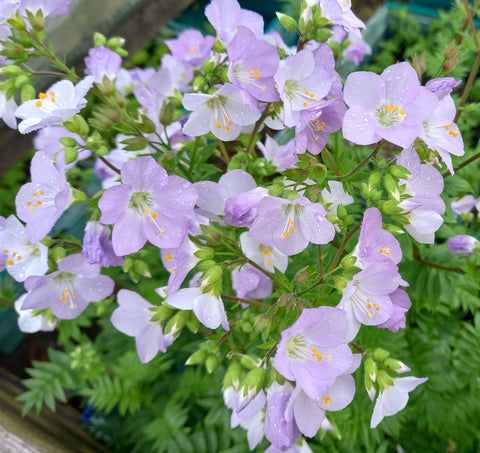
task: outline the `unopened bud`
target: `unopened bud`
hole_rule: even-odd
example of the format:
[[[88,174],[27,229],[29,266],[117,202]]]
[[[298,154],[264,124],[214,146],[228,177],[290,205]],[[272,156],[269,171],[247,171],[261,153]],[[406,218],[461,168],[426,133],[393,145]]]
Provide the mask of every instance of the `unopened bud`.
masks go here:
[[[345,219],[345,218],[348,214],[346,209],[343,205],[339,204],[337,207],[337,217],[342,220]]]
[[[394,385],[394,379],[383,370],[381,370],[378,374],[377,378],[377,382],[379,386],[380,391],[383,392],[385,389]]]
[[[281,24],[286,30],[294,31],[297,29],[297,25],[296,20],[286,14],[278,12],[276,12],[276,15],[278,19]]]
[[[244,395],[249,399],[254,397],[259,391],[263,389],[265,383],[267,378],[267,374],[266,370],[262,367],[257,367],[248,373],[246,377],[244,378],[242,386],[244,390]]]
[[[395,371],[398,373],[405,373],[411,371],[411,369],[404,363],[398,360],[391,358],[386,358],[383,363],[384,367],[390,370]]]
[[[95,32],[93,36],[94,46],[95,47],[103,46],[105,45],[107,41],[105,36],[102,34],[98,32]]]
[[[35,99],[35,89],[32,84],[27,84],[22,87],[21,92],[21,101],[22,103]]]
[[[214,70],[217,65],[215,61],[212,59],[210,58],[206,60],[203,65],[203,69],[206,75],[207,74],[213,73]],[[218,42],[217,40],[216,42]]]
[[[159,306],[150,307],[150,311],[153,313],[150,319],[151,322],[161,322],[172,315],[173,311],[171,308],[164,304],[163,304]]]
[[[201,260],[210,260],[215,257],[215,253],[214,249],[207,247],[203,248],[201,248],[198,250],[194,252],[194,256],[195,256]]]
[[[188,359],[187,358],[186,365],[193,365],[198,364],[204,361],[206,357],[206,351],[204,350],[197,350],[199,351],[195,351]]]
[[[368,189],[371,190],[372,190],[377,186],[381,179],[381,173],[378,171],[376,171],[370,175],[368,179]]]
[[[390,224],[386,224],[388,225],[384,225],[384,229],[394,234],[404,234],[405,232],[402,228],[396,225]]]
[[[174,115],[174,108],[171,102],[165,101],[167,102],[164,102],[161,108],[159,115],[159,119],[160,123],[164,126],[167,126],[172,123]]]
[[[264,330],[270,322],[271,320],[270,316],[266,314],[262,314],[260,315],[259,315],[255,323],[254,328],[256,332],[260,332]]]
[[[200,75],[200,76],[195,77],[192,83],[192,86],[194,91],[198,91],[202,90],[205,86],[206,84],[206,80],[204,76]]]
[[[27,75],[23,74],[21,74],[16,78],[15,83],[15,87],[18,89],[28,84],[30,84],[30,79]]]
[[[345,256],[341,261],[340,263],[343,268],[348,268],[352,266],[356,263],[356,257],[351,255],[347,256]]]
[[[202,281],[205,286],[208,285],[212,284],[216,282],[222,278],[223,270],[219,265],[215,265],[206,270],[202,277]]]
[[[383,180],[383,184],[386,189],[389,193],[395,200],[400,201],[400,191],[399,187],[398,182],[391,174],[385,174]]]
[[[372,357],[367,357],[364,362],[364,367],[365,373],[369,378],[371,382],[375,382],[376,380],[377,372],[377,368],[375,362]]]
[[[72,163],[77,160],[78,156],[78,152],[76,148],[72,147],[66,147],[64,148],[65,156],[65,164],[68,164]]]
[[[0,68],[0,74],[9,77],[16,77],[23,73],[23,71],[19,66],[13,65],[7,65]]]
[[[213,372],[218,366],[220,362],[217,356],[213,355],[209,355],[206,360],[205,363],[206,369],[208,374],[214,373]]]
[[[394,177],[402,179],[407,179],[411,178],[411,174],[408,169],[400,165],[392,165],[388,167],[389,172],[394,176]]]
[[[380,362],[384,361],[390,354],[390,352],[384,349],[380,348],[376,348],[373,353],[373,359]]]
[[[122,48],[125,43],[125,39],[120,37],[115,37],[111,38],[107,41],[106,46],[107,47],[112,50],[117,50],[118,48]]]
[[[301,270],[297,272],[295,278],[298,285],[302,286],[306,284],[309,279],[309,272],[306,270]]]
[[[402,208],[398,207],[398,202],[394,200],[389,200],[387,201],[386,201],[382,204],[381,209],[384,213],[389,214],[398,214],[402,212],[403,210]]]

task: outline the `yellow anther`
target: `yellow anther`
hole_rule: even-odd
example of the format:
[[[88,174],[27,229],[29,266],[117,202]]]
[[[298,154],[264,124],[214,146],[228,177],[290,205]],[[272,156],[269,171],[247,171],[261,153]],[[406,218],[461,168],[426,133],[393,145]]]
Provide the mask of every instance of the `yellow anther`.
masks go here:
[[[40,91],[39,96],[40,99],[44,99],[48,97],[46,93],[41,92]]]
[[[317,118],[313,120],[314,125],[315,124],[318,124],[319,123],[319,119]]]
[[[307,107],[308,105],[307,101],[306,103],[305,101],[303,104],[304,107]]]
[[[290,232],[288,231],[284,233],[284,237],[289,237],[290,236]]]
[[[392,111],[393,107],[393,105],[390,105],[386,107],[386,111],[388,112]]]
[[[145,215],[149,215],[150,214],[150,210],[149,209],[145,209],[144,212]]]
[[[30,201],[28,201],[27,204],[27,206],[31,206],[32,202]]]
[[[151,216],[154,220],[157,216],[157,213],[155,212],[154,211],[151,215]]]
[[[18,262],[19,261],[23,258],[19,255],[17,257]]]
[[[51,100],[54,104],[56,102],[55,97],[52,96]]]
[[[311,350],[314,355],[317,351],[317,348],[312,348],[312,350]]]
[[[326,408],[330,406],[331,400],[331,398],[329,397],[324,397],[320,398],[322,399],[322,407]]]
[[[225,126],[226,133],[227,132],[231,131],[229,130],[231,129],[227,126]]]
[[[171,253],[167,253],[165,256],[165,261],[167,261],[167,262],[171,260],[172,259],[172,255]]]
[[[40,100],[39,99],[36,103],[36,107],[38,107],[38,108],[42,106],[42,101]]]
[[[32,195],[35,197],[39,196],[38,195],[35,191]]]
[[[15,262],[11,260],[7,260],[6,263],[10,265],[13,265],[14,263]]]
[[[39,195],[42,195],[40,196],[44,195],[44,191],[42,190],[40,190],[39,193]]]
[[[64,294],[65,296],[69,295],[69,290],[64,290]]]
[[[395,111],[399,111],[400,110],[399,106],[396,106],[394,107]]]
[[[163,228],[161,228],[158,230],[161,234],[165,233],[166,229],[165,231],[165,228],[161,227]]]
[[[445,128],[447,130],[449,130],[451,127],[451,125],[446,125]]]
[[[10,251],[6,249],[5,250],[4,248],[3,253],[7,253]]]

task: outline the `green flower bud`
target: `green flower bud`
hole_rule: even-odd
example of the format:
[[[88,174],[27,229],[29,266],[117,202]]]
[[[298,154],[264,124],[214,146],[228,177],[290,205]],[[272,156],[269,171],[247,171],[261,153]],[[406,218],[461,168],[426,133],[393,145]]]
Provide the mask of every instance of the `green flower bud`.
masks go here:
[[[364,362],[364,368],[366,376],[370,379],[371,383],[376,381],[377,372],[377,368],[375,363],[372,357],[367,357]]]
[[[62,247],[53,247],[55,248],[51,249],[51,255],[53,259],[56,263],[62,259],[66,257],[66,250]]]
[[[135,260],[133,267],[134,271],[138,274],[144,277],[151,278],[151,274],[149,270],[148,266],[145,261],[141,260]]]
[[[170,319],[167,324],[165,328],[165,333],[171,333],[174,335],[181,331],[186,324],[189,316],[189,312],[183,310],[176,313]]]
[[[9,77],[16,77],[23,73],[23,71],[19,66],[13,65],[7,65],[0,68],[0,74]]]
[[[394,379],[390,376],[383,370],[381,370],[378,374],[377,378],[377,382],[379,386],[380,391],[382,392],[387,388],[393,386],[394,382]]]
[[[27,75],[23,74],[21,74],[16,78],[15,83],[15,87],[18,89],[24,86],[25,85],[30,84],[30,79]]]
[[[81,204],[85,202],[86,201],[86,197],[85,193],[77,189],[73,188],[72,189],[72,195],[74,199],[74,204]]]
[[[72,137],[62,137],[58,140],[60,140],[60,143],[66,147],[74,147],[77,145],[77,141]]]
[[[398,373],[403,373],[411,371],[411,369],[404,363],[398,360],[391,358],[386,358],[383,363],[383,366],[389,370],[394,371]]]
[[[142,136],[135,136],[137,137],[132,137],[124,140],[120,143],[127,145],[123,148],[127,151],[137,151],[145,149],[148,145],[148,140],[146,137]]]
[[[342,220],[345,219],[345,218],[347,215],[348,214],[346,209],[343,205],[339,204],[337,207],[337,217]]]
[[[394,176],[394,177],[403,179],[407,179],[411,178],[411,174],[405,167],[398,165],[392,165],[388,167],[389,172]]]
[[[200,271],[205,272],[212,267],[217,265],[217,263],[213,260],[203,260],[198,263],[197,267]]]
[[[32,84],[27,84],[22,87],[21,92],[21,101],[22,103],[35,99],[36,94],[35,93],[35,89]]]
[[[203,248],[201,248],[195,252],[194,251],[194,256],[195,256],[201,260],[210,260],[215,257],[215,253],[214,249],[207,247]]]
[[[163,304],[159,306],[150,307],[149,310],[153,313],[150,319],[153,322],[157,322],[159,323],[163,321],[172,315],[173,311],[170,307],[164,304]]]
[[[25,21],[18,11],[11,17],[11,18],[7,20],[7,22],[13,29],[21,31],[26,31],[27,29],[26,23]]]
[[[315,41],[320,42],[325,42],[330,38],[333,33],[331,29],[325,28],[320,28],[316,29],[314,37]]]
[[[384,213],[389,214],[398,214],[402,212],[403,210],[402,208],[398,207],[398,202],[394,200],[389,200],[387,201],[386,201],[382,204],[381,209]]]
[[[254,328],[257,333],[263,331],[271,321],[271,317],[266,314],[262,314],[258,316],[254,326]]]
[[[356,257],[351,255],[347,255],[342,259],[340,263],[343,268],[348,268],[352,266],[356,263]]]
[[[107,41],[106,46],[107,47],[112,50],[117,50],[118,48],[122,48],[125,43],[125,39],[120,37],[115,37],[111,38]]]
[[[206,351],[204,350],[197,350],[199,351],[195,351],[188,359],[187,358],[186,365],[193,365],[198,364],[204,361],[206,357]]]
[[[214,43],[213,50],[218,53],[224,53],[226,52],[226,48],[224,44],[220,41],[217,39]],[[205,66],[204,65],[204,69],[206,73],[209,72],[205,70]]]
[[[387,358],[390,354],[390,352],[384,349],[380,348],[376,348],[373,353],[373,359],[377,361],[381,362]]]
[[[78,152],[76,148],[72,147],[66,147],[64,148],[65,156],[65,163],[68,164],[69,164],[77,160],[78,156]]]
[[[287,30],[293,31],[297,30],[297,22],[291,17],[283,13],[277,12],[276,11],[276,15],[279,21],[283,27]]]
[[[215,282],[216,282],[222,278],[223,270],[219,265],[215,265],[206,270],[202,277],[202,281],[204,285],[209,285]]]
[[[205,77],[202,75],[195,77],[192,83],[193,90],[196,91],[201,91],[205,86],[207,82]]]
[[[165,101],[167,102],[164,102],[161,108],[159,115],[159,119],[160,123],[164,126],[166,126],[172,123],[174,116],[174,108],[171,102]]]
[[[368,179],[368,188],[370,191],[374,189],[377,186],[381,179],[381,173],[378,171],[376,171],[370,175]]]
[[[255,369],[259,366],[261,362],[258,357],[249,355],[242,355],[240,361],[241,364],[246,368],[251,369],[249,370]]]
[[[387,173],[386,175],[385,173],[383,180],[383,184],[387,191],[395,200],[400,201],[400,191],[399,187],[398,180],[392,176],[393,175]]]
[[[306,270],[301,270],[297,272],[295,278],[298,285],[302,286],[306,284],[309,279],[309,272]]]
[[[94,46],[95,47],[103,46],[105,45],[107,41],[105,36],[102,34],[98,32],[95,32],[93,36]]]
[[[263,389],[266,383],[267,379],[267,373],[265,369],[261,367],[257,367],[248,373],[246,377],[242,380],[242,385],[244,396],[247,396],[249,398],[253,398],[259,391]]]
[[[232,388],[238,389],[238,388],[240,381],[241,372],[241,368],[237,362],[233,362],[229,367],[226,373],[225,374],[223,382],[223,388],[225,389],[229,387],[234,387]]]
[[[206,369],[208,374],[211,374],[218,366],[220,362],[217,356],[211,355],[209,355],[206,360],[205,363]]]
[[[203,69],[206,75],[213,73],[217,64],[213,59],[210,58],[206,60],[203,65]],[[214,42],[217,43],[217,42],[218,41]]]
[[[383,226],[386,230],[394,234],[404,234],[405,232],[402,228],[396,225],[391,224],[387,224]]]

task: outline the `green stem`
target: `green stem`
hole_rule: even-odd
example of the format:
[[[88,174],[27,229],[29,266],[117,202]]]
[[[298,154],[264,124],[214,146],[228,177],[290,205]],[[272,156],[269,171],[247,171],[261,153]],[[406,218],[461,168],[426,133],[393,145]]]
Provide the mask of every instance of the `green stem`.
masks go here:
[[[252,300],[240,298],[223,294],[221,294],[221,298],[224,299],[238,302],[245,303],[249,305],[252,305],[263,308],[270,308],[271,306],[267,304],[260,302]]]
[[[255,137],[261,125],[264,121],[266,117],[270,115],[270,109],[271,103],[268,103],[265,107],[264,111],[260,117],[255,124],[254,128],[250,136],[248,144],[246,149],[246,153],[248,154],[252,152],[255,144]]]
[[[219,148],[224,161],[227,164],[227,166],[230,161],[230,157],[223,141],[219,140],[218,139]]]
[[[344,240],[340,246],[330,266],[328,272],[329,273],[331,272],[338,262],[340,258],[343,253],[346,246],[348,242],[355,232],[361,227],[362,221],[361,221],[346,235]]]
[[[13,302],[0,296],[0,303],[1,303],[10,307],[15,308],[15,306]]]
[[[477,159],[480,158],[480,153],[478,153],[476,154],[454,168],[454,170],[455,172],[466,166]],[[448,171],[447,171],[442,174],[442,175],[444,178],[451,175],[452,174]]]
[[[260,366],[262,366],[266,363],[268,367],[268,363],[271,355],[274,353],[278,346],[278,343],[276,343],[268,350],[264,357]]]
[[[322,156],[324,156],[330,166],[336,175],[337,176],[341,179],[345,177],[344,176],[339,170],[334,163],[331,155],[327,148],[325,147],[322,152]]]
[[[384,140],[383,140],[378,143],[373,152],[359,163],[356,167],[346,174],[341,177],[340,180],[342,181],[348,179],[352,176],[357,173],[365,166],[374,158],[376,157],[378,152],[383,144],[384,144]]]

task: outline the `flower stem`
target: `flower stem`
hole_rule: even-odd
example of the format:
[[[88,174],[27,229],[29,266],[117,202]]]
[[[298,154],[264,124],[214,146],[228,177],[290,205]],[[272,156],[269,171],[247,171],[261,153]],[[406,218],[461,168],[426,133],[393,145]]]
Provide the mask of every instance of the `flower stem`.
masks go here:
[[[265,107],[264,111],[260,117],[255,124],[254,128],[250,136],[248,144],[246,149],[246,153],[248,154],[252,152],[255,144],[255,137],[261,125],[269,114],[270,114],[270,109],[271,103],[268,103]]]
[[[121,174],[121,171],[102,156],[98,155],[97,157],[108,167],[114,171],[119,174]]]
[[[480,152],[479,152],[454,168],[454,170],[455,172],[466,166],[477,159],[480,158]],[[447,171],[442,174],[442,175],[444,178],[451,175],[452,174],[448,171]]]
[[[270,308],[271,306],[267,304],[260,302],[252,300],[230,296],[225,294],[221,294],[221,298],[224,299],[239,302],[248,304],[263,308]]]
[[[339,170],[334,163],[331,155],[327,148],[325,147],[322,152],[322,156],[324,156],[326,160],[336,175],[337,176],[341,179],[345,177],[344,176]]]
[[[460,268],[456,267],[451,267],[435,263],[427,260],[421,257],[420,252],[420,251],[416,246],[414,249],[414,258],[421,263],[431,267],[443,270],[457,272],[457,273],[461,273],[465,272]]]
[[[14,303],[11,301],[7,299],[0,296],[0,303],[1,303],[10,307],[15,308]]]
[[[361,227],[362,221],[361,221],[348,233],[347,233],[344,240],[340,246],[329,268],[328,273],[330,273],[336,265],[344,251],[345,248],[348,242],[355,232]]]
[[[384,140],[383,140],[378,143],[373,152],[359,163],[356,167],[346,174],[341,177],[340,178],[341,181],[348,179],[352,176],[357,173],[365,166],[374,158],[376,157],[378,152],[383,145],[384,144]]]

